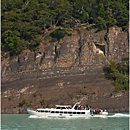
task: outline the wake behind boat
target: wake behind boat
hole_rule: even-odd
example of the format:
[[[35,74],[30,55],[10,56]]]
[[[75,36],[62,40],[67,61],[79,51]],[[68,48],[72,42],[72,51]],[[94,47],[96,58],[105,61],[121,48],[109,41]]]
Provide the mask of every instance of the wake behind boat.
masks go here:
[[[99,110],[100,111],[96,110],[91,109],[93,108],[79,106],[78,104],[80,104],[80,102],[77,102],[72,108],[71,105],[56,105],[56,107],[54,108],[39,108],[35,110],[33,110],[27,109],[27,110],[30,116],[31,115],[46,117],[56,117],[61,118],[76,117],[88,117],[93,116],[98,114],[102,115],[106,115],[104,116],[108,115],[108,113],[105,109],[105,111]]]

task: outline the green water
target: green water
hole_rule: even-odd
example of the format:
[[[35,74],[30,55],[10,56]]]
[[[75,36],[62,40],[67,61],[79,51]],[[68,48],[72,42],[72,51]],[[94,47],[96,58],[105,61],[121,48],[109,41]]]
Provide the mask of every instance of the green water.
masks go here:
[[[49,119],[34,117],[29,117],[29,115],[27,114],[2,114],[1,117],[1,130],[102,130],[129,130],[129,116],[127,112],[127,114],[123,114],[119,113],[121,114],[109,114],[107,118],[95,117],[91,117],[87,119]]]

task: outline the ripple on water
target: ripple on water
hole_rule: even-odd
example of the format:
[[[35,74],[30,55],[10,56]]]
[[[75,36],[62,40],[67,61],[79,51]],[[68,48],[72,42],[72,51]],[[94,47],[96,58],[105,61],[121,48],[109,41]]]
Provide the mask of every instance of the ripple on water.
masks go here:
[[[29,116],[26,114],[2,114],[2,120],[1,129],[4,130],[91,130],[89,129],[96,130],[101,130],[99,129],[106,130],[124,130],[122,129],[128,130],[129,128],[129,114],[117,113],[112,113],[108,115],[107,118],[98,117],[82,118],[74,118],[69,119],[69,118],[60,119],[54,118],[56,119],[50,118],[41,117],[33,116]]]

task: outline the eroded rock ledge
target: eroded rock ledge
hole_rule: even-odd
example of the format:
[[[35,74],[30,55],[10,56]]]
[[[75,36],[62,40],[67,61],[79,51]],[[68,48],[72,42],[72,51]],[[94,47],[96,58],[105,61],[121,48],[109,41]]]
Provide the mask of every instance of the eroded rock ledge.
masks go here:
[[[46,106],[51,107],[55,104],[73,104],[78,101],[84,98],[83,104],[89,104],[96,108],[108,109],[108,111],[113,112],[121,112],[129,110],[128,99],[128,91],[115,91],[115,88],[110,81],[105,78],[104,67],[108,65],[110,60],[114,60],[121,63],[123,58],[128,57],[129,50],[128,43],[128,32],[122,31],[121,28],[115,26],[110,28],[108,32],[106,31],[102,31],[95,34],[95,30],[88,31],[84,31],[80,33],[76,33],[71,36],[66,36],[62,39],[56,42],[42,41],[42,42],[38,51],[32,52],[26,50],[18,56],[9,58],[2,61],[2,97],[2,113],[26,113],[26,109],[29,107],[33,108],[42,107],[40,101],[44,100]]]

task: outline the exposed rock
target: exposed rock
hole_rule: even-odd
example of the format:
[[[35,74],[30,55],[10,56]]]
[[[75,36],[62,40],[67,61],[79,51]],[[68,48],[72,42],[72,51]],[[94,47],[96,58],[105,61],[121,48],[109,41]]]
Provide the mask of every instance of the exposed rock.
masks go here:
[[[80,33],[76,33],[71,36],[66,36],[58,42],[59,41],[53,42],[45,41],[41,43],[41,48],[37,51],[33,52],[25,51],[18,56],[13,57],[3,60],[1,64],[2,70],[2,113],[26,113],[26,110],[28,107],[35,108],[41,107],[40,101],[44,100],[46,104],[49,108],[55,104],[73,104],[78,101],[84,98],[82,104],[89,104],[96,108],[108,109],[110,112],[128,111],[129,107],[128,102],[128,91],[124,91],[116,92],[114,87],[111,82],[105,78],[104,70],[104,66],[108,65],[110,60],[115,60],[120,63],[122,62],[122,58],[128,57],[129,50],[128,43],[128,33],[121,30],[121,28],[115,26],[110,28],[108,32],[107,31],[103,31],[96,33],[94,29],[90,31],[84,31]],[[27,100],[25,104],[21,104],[23,100]]]

